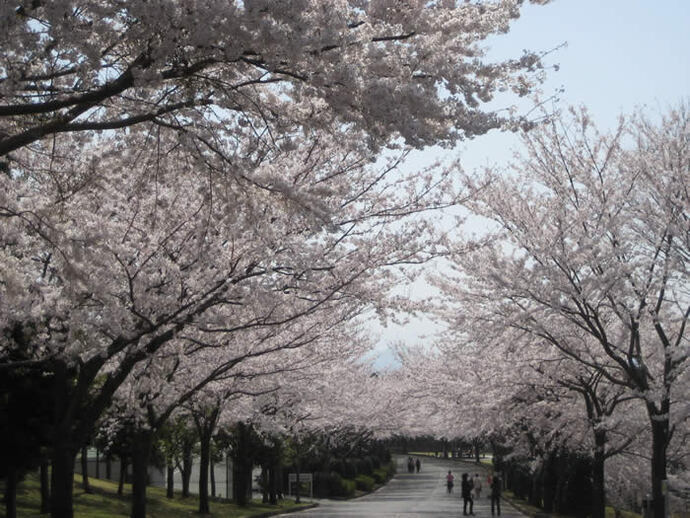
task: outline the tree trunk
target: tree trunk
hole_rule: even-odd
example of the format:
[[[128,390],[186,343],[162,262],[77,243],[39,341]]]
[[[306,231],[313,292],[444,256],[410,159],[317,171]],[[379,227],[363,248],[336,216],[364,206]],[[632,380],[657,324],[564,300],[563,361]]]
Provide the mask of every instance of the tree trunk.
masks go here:
[[[262,491],[262,503],[268,503],[269,501],[268,473],[268,469],[266,465],[262,465],[261,469]]]
[[[42,459],[40,467],[40,481],[41,503],[41,514],[48,514],[50,511],[50,490],[49,467],[49,463],[48,459]]]
[[[211,457],[210,461],[209,470],[210,478],[211,492],[211,496],[212,498],[216,498],[216,490],[215,469],[213,460]]]
[[[135,434],[132,449],[132,466],[133,470],[132,489],[132,499],[131,518],[146,518],[146,486],[148,482],[148,464],[153,438],[153,432],[149,430],[143,430]]]
[[[193,445],[186,441],[183,446],[182,459],[182,467],[181,471],[182,479],[182,496],[185,498],[190,496],[190,483],[192,468],[192,453]]]
[[[73,498],[74,466],[77,452],[77,448],[72,448],[63,441],[59,437],[52,450],[51,491],[51,518],[73,518]]]
[[[592,490],[590,510],[592,518],[604,518],[606,510],[605,489],[605,448],[607,440],[606,431],[595,431],[595,448],[592,465]]]
[[[654,518],[666,518],[666,500],[663,486],[666,482],[667,476],[667,468],[666,453],[669,429],[669,424],[668,419],[659,418],[655,413],[650,412],[652,432],[652,459],[651,463],[653,510]]]
[[[211,436],[207,427],[203,426],[200,430],[200,456],[199,479],[199,514],[210,514],[208,478],[209,474],[210,458]]]
[[[88,470],[88,447],[84,445],[81,449],[81,460],[82,482],[82,486],[83,490],[87,493],[92,493],[89,481]]]
[[[120,468],[118,488],[117,492],[118,496],[123,496],[124,489],[124,485],[126,481],[126,476],[128,465],[128,460],[124,457],[120,459]]]
[[[16,497],[18,481],[18,474],[16,468],[9,465],[5,485],[5,493],[4,497],[5,501],[6,518],[16,518]]]
[[[273,462],[269,469],[269,503],[272,505],[278,505],[278,462]]]
[[[233,451],[233,495],[236,504],[240,506],[246,506],[249,502],[251,494],[251,474],[253,461],[248,454],[250,446],[249,441],[250,430],[246,424],[240,422],[237,426],[236,437],[237,441],[236,446]]]
[[[166,496],[169,500],[174,498],[174,466],[172,460],[173,459],[169,459],[166,468],[167,475],[166,488]]]
[[[529,504],[537,507],[541,507],[541,495],[543,483],[543,465],[539,470],[532,475],[530,488],[528,500]]]
[[[109,453],[106,457],[106,466],[105,464],[106,470],[106,475],[105,475],[107,480],[111,480],[112,476],[111,461],[112,461],[111,456]]]
[[[559,475],[556,465],[558,457],[558,453],[551,453],[548,458],[545,465],[545,475],[543,478],[544,489],[543,490],[543,510],[547,513],[553,513],[555,506],[555,496],[556,492],[555,490],[558,480]]]
[[[295,465],[296,471],[296,494],[295,503],[299,504],[300,502],[301,504],[300,491],[300,465],[299,460],[297,460]]]

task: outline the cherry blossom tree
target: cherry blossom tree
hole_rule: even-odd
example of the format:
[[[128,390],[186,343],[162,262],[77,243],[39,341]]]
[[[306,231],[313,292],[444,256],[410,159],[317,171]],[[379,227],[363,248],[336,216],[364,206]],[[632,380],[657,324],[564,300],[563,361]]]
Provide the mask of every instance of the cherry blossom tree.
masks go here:
[[[654,124],[640,113],[621,123],[612,134],[600,135],[584,111],[574,112],[570,118],[563,117],[525,135],[526,154],[509,175],[488,171],[492,184],[469,204],[476,213],[496,223],[496,241],[476,254],[458,254],[456,258],[462,284],[446,285],[449,297],[461,301],[468,325],[481,326],[486,332],[511,327],[537,336],[549,350],[556,350],[566,361],[579,363],[588,373],[625,390],[627,396],[639,397],[646,410],[651,438],[651,485],[657,518],[664,515],[663,485],[667,479],[668,450],[676,429],[683,428],[688,416],[683,396],[687,391],[688,342],[685,330],[690,310],[687,279],[688,238],[688,117],[683,105]]]
[[[522,0],[467,2],[408,2],[400,4],[383,1],[321,3],[306,1],[278,4],[262,0],[239,2],[210,1],[192,6],[173,0],[122,4],[107,0],[80,2],[62,0],[48,3],[38,1],[5,3],[2,8],[0,86],[4,101],[0,109],[2,124],[0,157],[60,133],[80,133],[82,139],[95,139],[95,131],[134,128],[146,132],[151,124],[187,129],[212,150],[217,149],[212,136],[244,144],[261,142],[254,132],[265,132],[265,139],[281,138],[285,122],[309,128],[328,128],[334,118],[377,148],[397,134],[416,147],[477,135],[501,124],[500,117],[481,108],[498,89],[510,88],[520,95],[528,94],[540,58],[530,52],[517,59],[492,64],[483,60],[479,43],[490,35],[507,31],[511,21],[518,17]]]
[[[297,2],[284,6],[269,2],[208,2],[193,9],[179,1],[121,3],[105,1],[61,2],[16,2],[0,6],[0,96],[0,260],[0,329],[20,328],[21,333],[1,333],[0,366],[2,370],[29,368],[52,373],[57,388],[52,440],[53,516],[70,516],[74,453],[83,445],[115,393],[138,366],[174,344],[220,347],[226,335],[245,329],[277,327],[339,303],[385,305],[384,296],[393,279],[390,265],[422,262],[436,253],[438,240],[429,221],[406,222],[405,217],[457,202],[447,170],[404,176],[391,164],[377,162],[380,149],[446,144],[513,123],[484,108],[496,91],[507,89],[524,96],[540,78],[541,62],[534,53],[496,64],[484,61],[480,44],[489,35],[507,31],[523,1],[390,4],[384,1],[341,3]],[[22,350],[22,361],[11,361],[13,351]]]

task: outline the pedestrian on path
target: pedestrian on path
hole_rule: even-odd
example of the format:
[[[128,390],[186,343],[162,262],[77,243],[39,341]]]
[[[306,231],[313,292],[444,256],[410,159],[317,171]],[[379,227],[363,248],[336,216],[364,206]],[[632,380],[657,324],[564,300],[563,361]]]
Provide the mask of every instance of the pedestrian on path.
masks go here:
[[[415,462],[416,466],[416,472],[419,473],[421,468],[421,463],[419,458],[417,458]]]
[[[461,488],[461,495],[463,499],[463,516],[474,515],[473,509],[472,488],[472,480],[469,478],[467,473],[463,473],[462,477]],[[469,514],[468,511],[468,503],[469,505]]]
[[[474,478],[472,481],[472,494],[473,500],[479,500],[481,496],[482,486],[482,484],[481,479],[477,473],[476,473]]]
[[[453,488],[454,484],[454,477],[450,469],[446,477],[447,483],[447,491],[448,493],[452,493]]]
[[[491,513],[493,517],[495,508],[499,517],[501,514],[500,506],[500,502],[502,487],[502,482],[501,478],[497,475],[495,475],[492,480],[491,487]]]

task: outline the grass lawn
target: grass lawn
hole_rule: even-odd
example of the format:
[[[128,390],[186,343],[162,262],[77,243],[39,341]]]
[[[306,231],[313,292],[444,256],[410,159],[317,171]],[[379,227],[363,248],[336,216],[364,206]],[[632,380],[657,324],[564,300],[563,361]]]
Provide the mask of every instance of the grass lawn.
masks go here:
[[[80,487],[81,477],[75,474],[74,507],[74,518],[128,518],[130,513],[130,498],[131,486],[125,485],[125,496],[117,497],[117,483],[90,478],[93,493],[87,495]],[[149,487],[147,491],[147,518],[173,518],[192,517],[199,518],[198,509],[198,498],[193,495],[183,500],[178,492],[174,500],[168,500],[165,495],[165,489]],[[249,517],[282,512],[308,506],[308,504],[295,505],[293,501],[283,500],[278,507],[254,501],[248,506],[243,508],[231,503],[211,500],[211,516],[217,518],[232,518]],[[40,515],[40,496],[38,477],[30,475],[20,485],[17,496],[18,504],[17,513],[18,517],[43,518],[47,515]],[[5,518],[4,504],[0,509],[0,517]]]
[[[504,498],[512,504],[522,512],[528,516],[533,517],[544,513],[542,510],[529,504],[524,499],[517,499],[511,491],[504,491]],[[619,518],[641,518],[640,514],[627,511],[619,511]],[[615,512],[613,507],[608,506],[606,509],[606,518],[615,518]],[[548,515],[553,518],[574,518],[570,516],[553,513]]]

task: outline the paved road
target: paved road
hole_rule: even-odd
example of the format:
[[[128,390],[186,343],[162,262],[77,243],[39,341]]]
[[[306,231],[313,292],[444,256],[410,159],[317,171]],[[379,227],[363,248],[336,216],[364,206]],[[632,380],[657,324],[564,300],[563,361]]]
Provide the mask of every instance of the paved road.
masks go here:
[[[357,499],[344,501],[320,500],[317,508],[282,516],[290,516],[296,518],[301,516],[337,518],[409,518],[413,517],[434,518],[445,518],[462,516],[462,500],[459,493],[459,483],[462,473],[465,469],[469,472],[475,468],[464,464],[438,459],[422,458],[422,468],[420,473],[408,474],[405,466],[399,461],[398,473],[386,486],[371,494]],[[475,503],[474,510],[475,515],[481,517],[491,516],[490,501],[485,494]],[[506,502],[502,502],[501,517],[514,518],[525,517]],[[448,469],[452,470],[456,478],[455,492],[448,495],[444,479]]]

